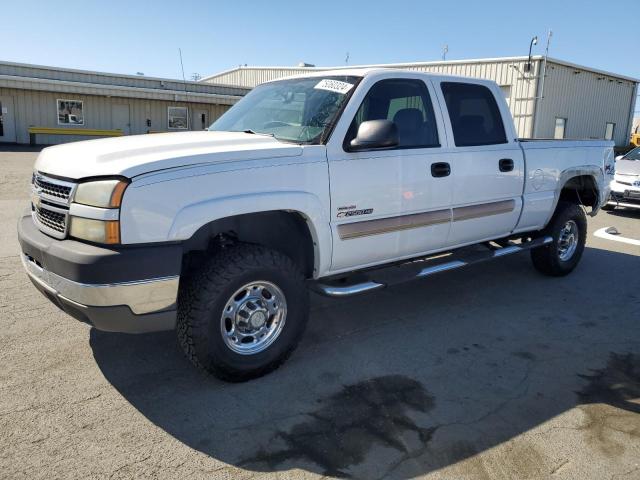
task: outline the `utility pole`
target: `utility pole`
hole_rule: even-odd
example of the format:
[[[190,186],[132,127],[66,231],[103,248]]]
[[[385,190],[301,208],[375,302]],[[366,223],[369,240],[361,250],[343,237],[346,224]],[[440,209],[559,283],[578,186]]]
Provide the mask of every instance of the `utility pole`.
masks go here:
[[[349,63],[349,59],[350,55],[348,51],[346,54],[345,60],[345,64],[348,64]]]
[[[449,44],[445,44],[442,51],[442,60],[445,61],[446,61],[446,56],[449,50],[448,45]]]

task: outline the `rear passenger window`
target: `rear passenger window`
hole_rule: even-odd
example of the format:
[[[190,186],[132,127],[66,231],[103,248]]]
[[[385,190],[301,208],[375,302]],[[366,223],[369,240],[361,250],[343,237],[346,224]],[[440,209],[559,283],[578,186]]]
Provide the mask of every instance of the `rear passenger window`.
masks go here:
[[[398,129],[399,144],[397,148],[415,148],[438,147],[439,143],[436,123],[432,105],[426,85],[421,80],[405,79],[391,79],[380,81],[373,85],[367,94],[353,120],[346,136],[344,145],[349,145],[350,141],[356,137],[359,126],[363,121],[386,119],[393,121]]]
[[[474,84],[451,82],[443,82],[441,85],[452,126],[456,146],[471,146],[501,144],[507,142],[505,131],[500,112],[492,92],[486,87]]]

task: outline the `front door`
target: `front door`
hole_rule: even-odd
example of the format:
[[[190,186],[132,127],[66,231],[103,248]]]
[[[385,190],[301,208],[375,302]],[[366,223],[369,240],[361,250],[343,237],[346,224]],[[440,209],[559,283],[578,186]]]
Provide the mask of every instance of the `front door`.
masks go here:
[[[415,75],[390,72],[385,78],[376,81],[365,77],[342,117],[327,146],[331,194],[331,226],[334,245],[331,270],[335,272],[413,256],[439,248],[445,244],[450,224],[451,179],[446,175],[432,175],[432,165],[440,163],[440,144],[444,134],[440,116],[434,114],[432,87]],[[363,121],[386,119],[395,122],[399,136],[399,144],[396,148],[353,152],[347,147]]]
[[[13,97],[2,96],[4,97],[0,97],[0,142],[16,142],[15,122],[14,118],[13,101]]]
[[[524,180],[524,159],[522,151],[516,140],[512,125],[503,123],[502,118],[511,118],[505,101],[498,103],[496,99],[501,93],[496,86],[492,91],[488,84],[466,80],[462,82],[451,81],[435,82],[447,122],[446,126],[449,132],[450,144],[443,152],[443,156],[450,165],[453,183],[452,200],[452,225],[447,245],[453,247],[509,235],[516,226],[521,211]]]
[[[112,107],[112,121],[113,129],[117,129],[122,130],[125,135],[129,135],[131,133],[130,128],[130,120],[129,105],[123,104],[114,104]]]
[[[208,112],[205,110],[194,110],[192,124],[192,130],[204,130],[209,127],[208,116]]]

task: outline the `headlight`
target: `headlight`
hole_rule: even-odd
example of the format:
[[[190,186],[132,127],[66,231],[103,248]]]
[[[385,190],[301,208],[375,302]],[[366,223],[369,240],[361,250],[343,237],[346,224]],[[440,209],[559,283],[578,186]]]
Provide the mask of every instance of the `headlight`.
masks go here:
[[[70,228],[69,232],[72,237],[98,243],[109,244],[116,244],[120,243],[120,230],[119,221],[107,220],[100,220],[78,217],[70,217]]]
[[[69,235],[78,239],[105,244],[120,244],[120,234],[119,213],[116,209],[120,208],[124,192],[128,185],[129,181],[118,179],[99,179],[78,184],[71,204],[70,215]],[[78,212],[74,212],[74,205],[84,205],[102,210],[91,209],[86,207]]]
[[[90,181],[78,184],[74,197],[74,202],[77,203],[96,207],[107,208],[116,208],[120,207],[123,195],[125,190],[128,185],[128,182],[116,179],[104,180]]]

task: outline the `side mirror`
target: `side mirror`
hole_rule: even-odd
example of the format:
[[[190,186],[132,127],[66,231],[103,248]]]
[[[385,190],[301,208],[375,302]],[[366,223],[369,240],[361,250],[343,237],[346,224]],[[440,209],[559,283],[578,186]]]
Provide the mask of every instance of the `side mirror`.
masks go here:
[[[351,141],[349,145],[349,150],[353,151],[394,147],[399,144],[397,127],[391,120],[371,120],[360,123],[356,138]]]
[[[619,155],[615,157],[615,161],[621,160],[624,156],[625,155]]]

